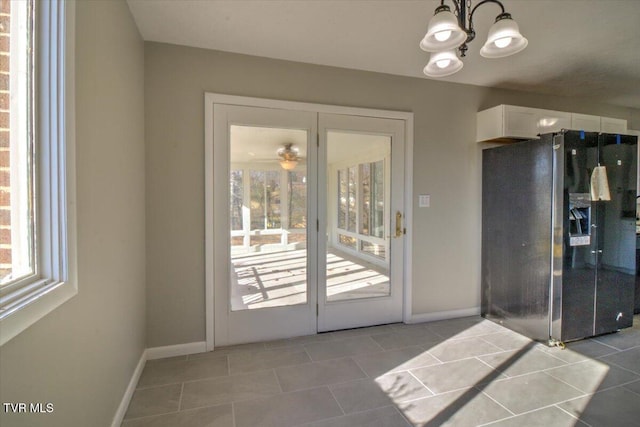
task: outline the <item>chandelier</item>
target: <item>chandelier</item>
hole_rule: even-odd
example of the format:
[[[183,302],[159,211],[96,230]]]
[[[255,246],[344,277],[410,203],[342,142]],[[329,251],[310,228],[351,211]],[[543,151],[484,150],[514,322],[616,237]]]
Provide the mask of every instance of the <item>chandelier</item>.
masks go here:
[[[495,22],[490,28],[486,42],[480,50],[480,55],[486,58],[499,58],[508,56],[522,51],[528,44],[527,39],[520,34],[518,24],[512,19],[511,14],[505,12],[505,8],[499,0],[482,0],[472,8],[471,0],[450,0],[455,8],[455,15],[451,10],[449,6],[445,4],[445,0],[441,0],[441,4],[435,10],[434,15],[428,25],[428,31],[420,43],[420,49],[432,53],[429,61],[423,71],[428,77],[444,77],[455,73],[462,69],[463,63],[460,57],[465,57],[468,49],[467,44],[475,39],[476,34],[474,28],[473,15],[478,8],[488,3],[496,3],[501,9],[501,13],[496,17]],[[460,58],[456,53],[457,48]]]

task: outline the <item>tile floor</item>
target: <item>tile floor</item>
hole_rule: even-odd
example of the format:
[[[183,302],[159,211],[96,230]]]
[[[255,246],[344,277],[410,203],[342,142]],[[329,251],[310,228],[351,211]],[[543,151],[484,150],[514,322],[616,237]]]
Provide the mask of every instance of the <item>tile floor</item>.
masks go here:
[[[397,324],[328,333],[284,340],[220,348],[212,352],[147,362],[122,426],[220,427],[299,426],[320,427],[493,426],[497,427],[640,426],[640,318],[636,316],[634,327],[617,333],[569,344],[566,349],[549,348],[495,324],[477,317],[410,325]]]

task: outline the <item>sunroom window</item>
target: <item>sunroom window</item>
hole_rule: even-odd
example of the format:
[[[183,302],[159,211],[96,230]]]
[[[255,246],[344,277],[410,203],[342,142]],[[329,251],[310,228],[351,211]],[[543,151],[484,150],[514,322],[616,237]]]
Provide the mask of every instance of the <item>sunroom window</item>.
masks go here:
[[[337,217],[337,241],[343,248],[380,259],[386,260],[385,225],[384,221],[385,203],[385,158],[370,162],[364,162],[342,168],[337,170],[337,204],[338,208]]]

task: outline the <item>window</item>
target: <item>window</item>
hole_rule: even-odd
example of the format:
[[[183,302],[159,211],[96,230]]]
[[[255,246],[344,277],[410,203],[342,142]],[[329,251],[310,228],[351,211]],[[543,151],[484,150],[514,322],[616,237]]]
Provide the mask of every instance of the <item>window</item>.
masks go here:
[[[307,208],[306,172],[290,171],[289,170],[287,179],[288,185],[288,207],[289,229],[306,229],[307,225]]]
[[[265,165],[259,170],[252,169],[253,166],[247,165],[243,169],[236,165],[230,170],[230,221],[232,254],[236,255],[256,251],[270,251],[303,248],[306,243],[307,211],[307,179],[305,170],[287,171],[278,166],[271,168]],[[246,184],[243,177],[249,177]],[[297,169],[303,169],[300,165]]]
[[[338,243],[346,248],[386,261],[385,230],[385,159],[372,162],[360,163],[354,166],[342,168],[337,171],[337,210]]]
[[[60,0],[39,1],[31,0],[0,0],[0,323],[0,346],[77,293],[75,274],[75,227],[74,202],[73,79],[74,12],[73,3]]]
[[[280,201],[280,172],[275,170],[267,171],[252,171],[250,173],[250,202],[251,230],[256,230],[277,229],[281,228]]]
[[[10,284],[30,276],[34,273],[34,258],[32,237],[34,228],[34,215],[31,197],[33,193],[33,147],[29,140],[32,130],[31,103],[27,101],[32,97],[33,76],[30,72],[32,60],[29,54],[33,47],[32,10],[30,2],[13,3],[3,0],[0,4],[0,36],[2,40],[0,47],[0,84],[0,125],[2,126],[0,144],[0,287]]]
[[[230,196],[231,194],[230,208],[231,230],[243,230],[243,170],[232,170],[230,173]]]

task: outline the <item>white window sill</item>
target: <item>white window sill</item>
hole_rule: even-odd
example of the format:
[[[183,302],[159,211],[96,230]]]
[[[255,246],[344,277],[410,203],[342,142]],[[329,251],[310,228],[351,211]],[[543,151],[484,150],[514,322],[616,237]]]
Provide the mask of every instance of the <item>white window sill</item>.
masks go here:
[[[32,300],[27,300],[14,310],[0,319],[0,347],[7,342],[49,313],[67,301],[77,294],[77,288],[72,282],[68,281],[49,285],[50,289],[40,294]]]

